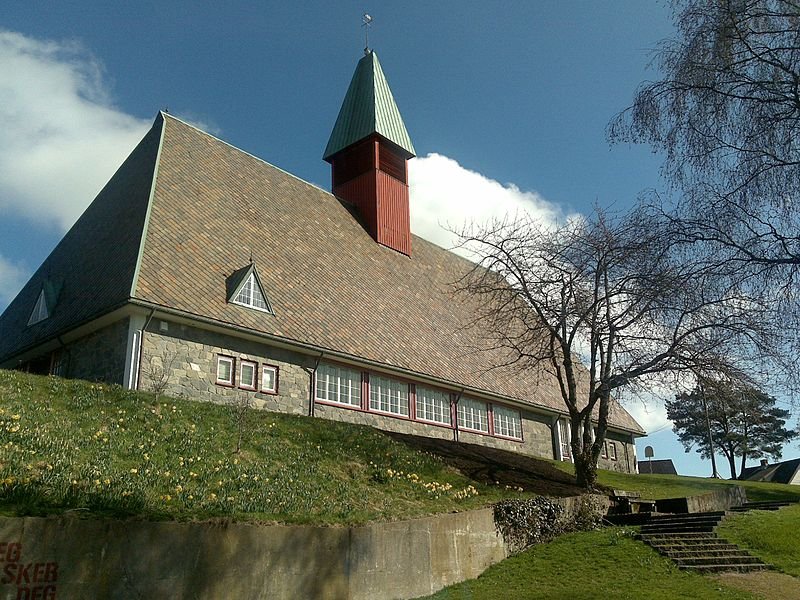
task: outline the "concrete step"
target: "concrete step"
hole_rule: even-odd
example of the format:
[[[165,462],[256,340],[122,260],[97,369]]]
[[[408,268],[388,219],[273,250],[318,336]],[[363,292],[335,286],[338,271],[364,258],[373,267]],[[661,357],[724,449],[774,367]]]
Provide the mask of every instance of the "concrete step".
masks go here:
[[[694,525],[683,525],[677,524],[675,525],[666,525],[662,526],[656,525],[643,525],[641,528],[641,533],[650,535],[655,534],[686,533],[703,533],[707,534],[713,532],[716,526],[715,524]]]
[[[746,512],[750,510],[766,510],[773,511],[794,504],[793,502],[787,501],[762,501],[760,502],[748,502],[740,506],[732,507],[729,511],[736,512]]]
[[[695,543],[700,541],[713,540],[719,540],[726,541],[718,537],[712,532],[676,532],[672,533],[640,533],[639,538],[649,543],[651,542],[668,541],[672,543]]]
[[[724,553],[679,553],[675,554],[669,553],[661,553],[679,564],[724,564],[728,563],[739,564],[761,564],[761,560],[739,549]]]
[[[654,523],[659,522],[681,521],[685,521],[687,522],[697,520],[711,519],[715,518],[719,519],[724,518],[726,511],[714,511],[712,512],[677,514],[664,514],[652,515],[650,521]]]
[[[772,569],[771,565],[763,564],[717,564],[695,565],[678,565],[679,569],[700,573],[715,573],[735,571],[744,573],[768,570]]]
[[[677,545],[652,545],[652,547],[662,553],[670,556],[685,555],[723,555],[733,553],[738,553],[743,552],[738,546],[731,544],[700,544],[695,546]]]
[[[638,538],[675,563],[679,568],[701,573],[709,573],[729,571],[749,572],[771,568],[744,550],[717,535],[715,529],[727,514],[722,511],[681,515],[654,516],[641,526]]]

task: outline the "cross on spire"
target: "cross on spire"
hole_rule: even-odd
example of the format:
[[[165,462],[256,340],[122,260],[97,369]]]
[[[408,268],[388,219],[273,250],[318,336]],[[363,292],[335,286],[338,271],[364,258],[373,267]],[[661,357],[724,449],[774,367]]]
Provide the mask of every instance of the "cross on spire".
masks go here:
[[[370,49],[368,43],[368,32],[373,20],[372,16],[364,12],[362,19],[362,27],[364,28],[365,36],[365,42],[364,53],[365,55],[369,54]]]

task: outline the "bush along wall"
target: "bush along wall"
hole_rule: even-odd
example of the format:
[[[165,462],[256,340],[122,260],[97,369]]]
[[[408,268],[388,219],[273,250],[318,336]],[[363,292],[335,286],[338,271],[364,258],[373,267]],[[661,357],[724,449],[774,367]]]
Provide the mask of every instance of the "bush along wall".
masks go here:
[[[541,496],[528,499],[512,499],[504,500],[494,505],[494,519],[496,527],[511,553],[518,553],[535,544],[546,542],[564,533],[596,529],[600,527],[606,507],[593,495],[584,495],[576,498],[556,500]],[[567,504],[570,509],[565,509],[564,500]]]

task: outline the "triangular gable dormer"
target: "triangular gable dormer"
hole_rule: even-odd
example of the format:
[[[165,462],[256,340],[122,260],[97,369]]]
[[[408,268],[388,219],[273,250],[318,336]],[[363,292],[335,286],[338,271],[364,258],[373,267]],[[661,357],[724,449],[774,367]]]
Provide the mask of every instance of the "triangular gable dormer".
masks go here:
[[[27,323],[30,326],[45,320],[50,317],[56,304],[61,287],[61,283],[56,283],[46,279],[43,284]]]
[[[227,280],[227,302],[274,314],[273,310],[262,284],[255,265],[252,263],[234,272]]]

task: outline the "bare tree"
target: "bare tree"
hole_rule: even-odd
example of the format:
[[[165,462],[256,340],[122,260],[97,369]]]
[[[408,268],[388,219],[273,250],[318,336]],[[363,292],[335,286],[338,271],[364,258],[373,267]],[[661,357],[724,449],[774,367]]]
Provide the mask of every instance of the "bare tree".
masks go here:
[[[671,222],[643,209],[616,219],[600,213],[589,219],[577,219],[558,227],[547,227],[527,217],[461,232],[462,244],[477,254],[477,266],[460,282],[459,289],[480,299],[474,323],[494,351],[503,350],[508,361],[494,366],[543,371],[556,379],[570,418],[571,442],[578,485],[591,489],[596,483],[596,467],[606,434],[612,397],[617,391],[651,383],[654,378],[672,376],[698,369],[734,369],[734,359],[746,358],[746,350],[767,335],[757,301],[739,292],[730,278],[722,286],[715,274],[705,271],[673,244],[674,231]]]
[[[159,354],[146,354],[143,369],[144,374],[148,380],[149,388],[154,394],[156,402],[166,389],[173,366],[179,355],[178,351],[171,351],[165,350]]]
[[[251,396],[247,392],[242,391],[234,398],[230,407],[232,420],[236,431],[236,445],[234,453],[239,455],[245,436],[249,433],[251,422],[250,424],[251,411],[253,404]]]
[[[710,254],[731,267],[749,271],[752,277],[770,280],[778,301],[787,300],[796,307],[798,269],[800,265],[800,142],[800,3],[796,0],[673,0],[676,36],[661,43],[654,59],[662,75],[657,81],[643,83],[636,92],[632,106],[616,117],[608,127],[611,141],[646,143],[665,154],[663,175],[682,195],[679,206],[685,239],[708,244]]]

